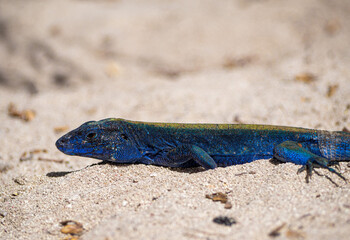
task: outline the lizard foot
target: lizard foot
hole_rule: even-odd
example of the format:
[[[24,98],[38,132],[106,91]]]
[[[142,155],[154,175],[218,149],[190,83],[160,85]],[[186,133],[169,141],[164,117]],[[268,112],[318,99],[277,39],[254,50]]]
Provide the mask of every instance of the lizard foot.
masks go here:
[[[334,162],[332,162],[326,158],[317,155],[311,152],[306,148],[303,147],[300,143],[292,141],[286,141],[274,147],[274,157],[282,161],[295,163],[302,166],[297,173],[304,172],[302,171],[306,170],[306,182],[308,183],[312,175],[313,169],[315,167],[320,167],[324,168],[333,173],[337,175],[345,181],[347,181],[340,172],[333,168],[328,166],[334,164]]]
[[[328,160],[324,158],[318,157],[316,158],[311,158],[311,159],[307,161],[306,165],[305,165],[298,169],[297,174],[299,174],[304,171],[306,170],[306,182],[308,183],[312,176],[312,172],[315,165],[316,166],[324,168],[331,172],[335,174],[346,182],[347,182],[347,179],[337,170],[328,166]],[[336,167],[338,168],[339,167],[339,163],[336,163]]]

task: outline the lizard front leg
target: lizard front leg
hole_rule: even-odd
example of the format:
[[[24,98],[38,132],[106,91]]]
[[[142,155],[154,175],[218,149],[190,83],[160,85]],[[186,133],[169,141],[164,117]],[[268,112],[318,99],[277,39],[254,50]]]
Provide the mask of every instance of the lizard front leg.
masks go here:
[[[274,157],[281,161],[287,162],[291,162],[300,165],[304,165],[298,170],[298,174],[299,173],[305,170],[307,171],[306,179],[307,183],[310,177],[311,177],[313,168],[316,165],[325,168],[331,172],[337,174],[341,178],[346,181],[346,180],[339,172],[332,168],[328,166],[331,161],[323,157],[317,155],[302,147],[303,146],[299,143],[291,141],[286,141],[274,147]]]
[[[184,144],[171,149],[164,154],[158,161],[162,161],[163,164],[169,166],[178,166],[188,161],[193,160],[206,169],[213,169],[217,167],[217,165],[213,158],[205,151],[201,148],[197,146],[189,144]]]

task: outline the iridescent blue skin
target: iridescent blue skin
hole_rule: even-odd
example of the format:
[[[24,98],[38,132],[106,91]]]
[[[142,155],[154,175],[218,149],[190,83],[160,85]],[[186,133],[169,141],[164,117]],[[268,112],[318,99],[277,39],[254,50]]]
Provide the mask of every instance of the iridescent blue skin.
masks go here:
[[[202,166],[207,169],[247,163],[259,159],[268,159],[273,157],[281,161],[294,163],[303,166],[300,171],[307,169],[307,179],[311,174],[314,165],[325,168],[344,179],[342,175],[329,166],[339,161],[350,161],[350,134],[346,132],[333,132],[310,129],[278,126],[234,124],[189,124],[167,123],[148,123],[109,118],[99,121],[93,121],[85,123],[76,129],[68,133],[57,140],[56,145],[59,150],[66,154],[93,158],[120,163],[136,163],[151,164],[172,167],[189,167]]]

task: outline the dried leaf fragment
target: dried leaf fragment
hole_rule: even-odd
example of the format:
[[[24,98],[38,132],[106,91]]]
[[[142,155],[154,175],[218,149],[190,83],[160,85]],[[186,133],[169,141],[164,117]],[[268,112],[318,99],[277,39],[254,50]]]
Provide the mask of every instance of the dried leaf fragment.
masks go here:
[[[19,111],[16,107],[14,103],[10,103],[8,106],[8,114],[10,117],[17,118],[21,119],[27,122],[32,121],[35,117],[36,114],[34,110],[26,109],[22,111]]]
[[[13,168],[13,166],[6,163],[0,162],[0,173],[2,173],[6,172],[11,169]]]
[[[8,112],[9,116],[14,117],[21,117],[21,114],[17,109],[14,103],[10,103],[8,106]]]
[[[35,117],[36,113],[32,110],[24,110],[23,113],[23,120],[26,121],[32,121]]]
[[[341,130],[344,132],[350,133],[350,130],[345,127]]]
[[[120,65],[116,62],[110,62],[106,67],[105,71],[108,77],[112,78],[116,78],[116,77],[120,76],[121,72],[121,69]]]
[[[309,84],[317,80],[317,78],[314,74],[307,72],[303,72],[305,73],[301,73],[295,76],[295,81],[302,82],[308,84]]]
[[[20,158],[20,162],[25,161],[32,160],[33,158],[33,154],[31,154],[28,152],[23,152]]]
[[[59,223],[64,226],[61,228],[61,232],[65,234],[80,235],[82,234],[83,230],[83,225],[80,223],[76,221],[72,220],[66,220]]]
[[[47,153],[47,150],[45,149],[34,149],[28,152],[23,152],[20,158],[21,163],[23,161],[25,161],[32,160],[34,156],[34,154],[43,153]]]
[[[65,132],[70,128],[66,125],[64,126],[59,126],[54,128],[54,132],[58,134],[59,133]]]
[[[286,223],[284,223],[282,224],[271,231],[269,234],[270,237],[277,237],[281,234],[281,230],[285,227]]]
[[[330,85],[328,86],[327,97],[331,97],[335,94],[339,87],[339,85],[337,84],[333,84],[335,85]]]
[[[34,149],[29,152],[33,154],[43,153],[47,153],[48,152],[47,149]]]
[[[182,74],[186,72],[186,70],[173,67],[165,66],[158,66],[160,67],[156,67],[154,70],[156,74],[164,76],[170,79],[174,79],[178,77]]]
[[[303,232],[295,231],[297,230],[288,229],[285,234],[286,234],[286,237],[289,238],[296,239],[300,239],[305,238],[305,234]]]
[[[222,66],[223,68],[227,69],[231,69],[239,67],[243,67],[248,65],[252,63],[256,60],[256,56],[243,56],[245,57],[235,58],[227,58],[224,62]]]
[[[89,115],[92,115],[96,113],[97,112],[97,108],[91,108],[84,111]]]
[[[64,163],[65,161],[61,159],[52,159],[40,157],[37,159],[40,161],[53,162],[60,163]]]
[[[341,26],[340,22],[336,19],[331,19],[326,22],[324,26],[324,30],[327,34],[331,35],[335,35],[341,28]]]
[[[80,238],[77,236],[67,235],[69,236],[64,237],[63,240],[77,240]]]
[[[220,201],[222,203],[226,203],[228,200],[228,198],[226,194],[221,192],[216,192],[218,193],[208,194],[207,193],[206,198],[211,199],[214,201]]]
[[[312,100],[308,97],[302,97],[300,98],[301,102],[309,102]]]

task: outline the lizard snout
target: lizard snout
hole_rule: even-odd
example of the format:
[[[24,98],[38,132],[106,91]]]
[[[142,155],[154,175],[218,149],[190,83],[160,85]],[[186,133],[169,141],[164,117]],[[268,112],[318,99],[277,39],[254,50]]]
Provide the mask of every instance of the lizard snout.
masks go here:
[[[63,152],[66,147],[66,146],[68,142],[68,137],[67,139],[64,135],[63,137],[59,138],[56,142],[55,144],[58,149]]]

